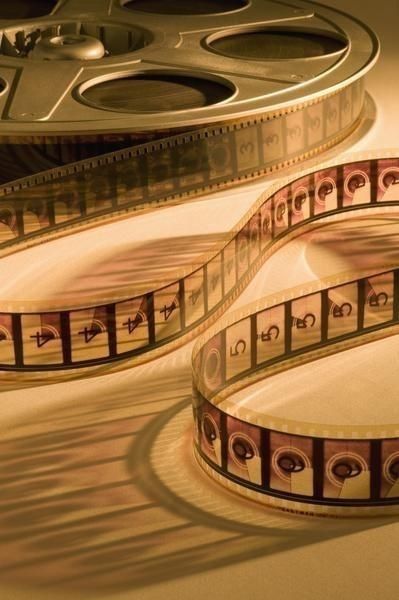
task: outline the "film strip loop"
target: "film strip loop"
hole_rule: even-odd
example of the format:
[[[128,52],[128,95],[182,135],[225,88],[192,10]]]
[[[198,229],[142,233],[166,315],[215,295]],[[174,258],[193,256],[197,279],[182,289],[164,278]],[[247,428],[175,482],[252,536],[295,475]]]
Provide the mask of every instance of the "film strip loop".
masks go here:
[[[348,345],[367,338],[370,333],[387,332],[397,324],[399,300],[397,268],[302,296],[267,308],[218,332],[194,356],[195,382],[196,447],[200,462],[207,465],[208,471],[243,490],[264,496],[284,507],[292,502],[296,509],[315,512],[393,507],[397,504],[398,439],[394,437],[353,440],[291,434],[240,420],[224,411],[217,404],[217,396],[242,379],[267,373],[268,368],[326,348],[332,351],[344,342]],[[246,284],[271,252],[321,218],[366,208],[393,206],[398,203],[399,158],[368,158],[306,174],[263,196],[232,234],[229,242],[193,272],[167,286],[124,301],[69,310],[0,314],[0,366],[3,371],[54,371],[87,367],[124,359],[138,362],[198,331],[218,317]],[[59,231],[55,218],[49,226],[48,210],[52,203],[41,201],[41,188],[28,186],[25,191],[13,192],[6,196],[1,213],[2,249],[5,253]],[[105,215],[114,215],[114,189],[100,202]],[[88,208],[63,223],[79,227]],[[80,197],[65,197],[65,202],[82,208],[86,192]],[[95,167],[81,188],[87,192],[95,178]]]
[[[264,195],[231,234],[230,240],[209,256],[200,267],[168,285],[133,298],[97,306],[55,311],[0,313],[0,366],[3,371],[55,371],[100,365],[108,362],[128,359],[130,364],[144,360],[195,334],[218,317],[245,286],[267,257],[287,239],[298,234],[321,218],[359,209],[392,205],[397,197],[398,158],[363,160],[349,165],[336,166],[300,177],[281,188]],[[392,308],[396,301],[392,272],[390,284],[380,284],[376,278],[352,283],[282,305],[257,316],[257,323],[247,321],[238,337],[231,329],[226,334],[230,342],[228,357],[222,360],[217,342],[212,346],[204,370],[204,380],[213,389],[217,389],[221,372],[225,367],[227,380],[238,373],[257,367],[266,357],[276,359],[283,353],[300,352],[302,348],[317,348],[319,344],[325,345],[344,336],[357,336],[370,327],[383,327],[392,320]],[[359,307],[359,293],[367,299],[367,310]],[[236,373],[238,363],[243,367]]]
[[[359,278],[347,278],[339,283],[282,301],[261,302],[253,312],[234,316],[198,342],[193,353],[195,442],[198,459],[208,472],[229,487],[280,507],[321,514],[338,514],[369,513],[388,506],[391,511],[399,502],[399,427],[356,427],[357,433],[341,426],[318,427],[269,416],[251,410],[247,404],[243,411],[228,400],[229,396],[242,387],[297,364],[395,332],[399,322],[399,269],[395,268]],[[390,158],[365,160],[321,170],[295,180],[275,192],[265,201],[260,210],[270,214],[269,244],[275,244],[295,229],[322,216],[346,212],[349,216],[358,208],[397,205],[399,200],[398,159]],[[212,438],[204,439],[204,416],[213,423]]]
[[[81,309],[20,313],[0,312],[0,365],[2,370],[19,371],[51,371],[93,366],[124,359],[138,362],[183,340],[216,319],[242,289],[271,252],[291,236],[298,234],[321,218],[368,207],[392,206],[396,201],[399,163],[397,158],[367,160],[334,167],[300,177],[282,188],[263,196],[231,235],[231,239],[215,253],[209,255],[201,267],[166,286],[127,300]],[[230,328],[226,334],[230,343],[227,357],[222,360],[216,340],[210,351],[204,370],[204,380],[213,389],[217,389],[222,369],[226,369],[226,379],[259,366],[265,361],[301,352],[303,348],[316,348],[342,338],[361,335],[363,330],[382,328],[391,323],[393,318],[395,272],[370,279],[353,282],[281,305],[247,320],[239,337]],[[361,301],[361,294],[367,303]]]

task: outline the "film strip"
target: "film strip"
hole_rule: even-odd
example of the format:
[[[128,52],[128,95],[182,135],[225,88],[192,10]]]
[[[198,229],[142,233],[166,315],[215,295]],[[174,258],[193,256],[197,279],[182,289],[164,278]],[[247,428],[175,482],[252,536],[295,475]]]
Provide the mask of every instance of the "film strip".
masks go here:
[[[204,192],[242,182],[319,152],[347,136],[359,119],[364,101],[363,80],[358,80],[345,89],[321,101],[274,118],[267,117],[212,130],[208,129],[169,138],[135,147],[17,181],[4,188],[0,217],[0,254],[4,255],[83,227],[87,227],[146,208],[186,199]],[[0,365],[5,370],[58,370],[98,365],[115,360],[147,360],[168,348],[180,338],[191,334],[201,325],[209,324],[234,298],[253,269],[253,256],[248,266],[240,260],[237,277],[224,273],[224,260],[230,269],[230,256],[236,241],[232,240],[229,247],[217,254],[201,268],[159,289],[151,290],[140,296],[95,306],[63,307],[54,312],[54,307],[2,313],[3,343]],[[320,136],[310,139],[313,129],[319,130]],[[244,243],[246,234],[240,233],[239,245]],[[256,225],[255,218],[248,226],[252,230]],[[323,139],[323,146],[316,146]]]
[[[285,299],[260,303],[253,312],[234,316],[197,344],[193,354],[195,442],[199,462],[220,481],[242,493],[287,509],[320,514],[369,514],[381,507],[393,507],[399,503],[399,475],[395,475],[399,462],[399,425],[375,427],[320,426],[277,418],[250,408],[250,403],[241,409],[228,398],[235,391],[279,371],[364,342],[397,332],[399,313],[399,270],[394,268],[358,278],[341,277],[339,283],[315,286],[315,291]],[[268,243],[275,243],[295,228],[321,216],[342,211],[352,214],[354,210],[368,206],[377,208],[398,203],[399,161],[395,158],[360,161],[322,170],[295,180],[273,193],[257,213],[259,220],[264,211],[269,215]]]
[[[146,209],[182,201],[207,192],[243,182],[313,156],[347,138],[361,120],[365,97],[363,77],[378,57],[379,42],[370,30],[350,17],[301,0],[296,8],[281,2],[268,2],[266,26],[264,2],[241,3],[239,13],[216,0],[202,20],[201,32],[186,8],[157,3],[159,13],[166,11],[162,33],[144,8],[136,3],[90,2],[83,16],[74,1],[56,2],[50,13],[25,22],[13,22],[12,11],[7,11],[1,33],[0,102],[5,102],[1,116],[1,143],[18,154],[16,162],[26,166],[18,151],[26,147],[57,164],[68,164],[11,182],[1,189],[0,226],[0,256],[59,236]],[[217,317],[237,295],[254,267],[239,263],[237,278],[225,274],[222,250],[203,262],[204,266],[158,289],[130,298],[107,297],[102,304],[42,305],[27,302],[16,308],[9,302],[0,310],[2,331],[1,369],[12,371],[63,371],[128,359],[129,364],[147,360],[171,348]],[[135,141],[135,146],[73,163],[77,154]],[[45,98],[38,88],[27,106],[25,89],[51,76],[55,88]],[[180,106],[183,91],[194,105]],[[197,62],[206,60],[207,72],[199,71]],[[253,61],[244,53],[251,47],[256,52]],[[68,135],[58,133],[63,123],[67,123]],[[191,75],[182,71],[183,64],[192,68]],[[138,93],[146,99],[141,105],[136,103]],[[227,256],[236,242],[232,239]],[[223,97],[220,86],[229,92]],[[182,37],[176,46],[176,34]]]
[[[397,165],[396,159],[373,159],[327,169],[317,173],[304,176],[269,196],[265,194],[231,234],[229,242],[206,256],[201,266],[165,286],[136,297],[94,306],[37,311],[0,312],[1,338],[0,366],[3,371],[56,371],[86,367],[126,359],[132,364],[148,359],[181,343],[217,318],[236,297],[271,252],[282,243],[282,239],[296,235],[321,218],[360,208],[391,205],[396,197]],[[351,303],[334,304],[334,297],[339,298],[339,290],[330,297],[313,297],[318,306],[302,315],[300,301],[290,309],[295,326],[288,346],[288,338],[284,341],[281,327],[270,322],[270,332],[262,334],[279,340],[276,348],[294,351],[301,347],[303,334],[311,332],[311,344],[330,342],[331,332],[325,331],[326,327],[359,323],[360,314]],[[18,219],[3,207],[2,230],[9,233]],[[237,346],[235,354],[250,360],[251,351],[249,341]],[[323,314],[323,332],[321,332],[321,308],[333,311],[329,321]],[[29,203],[31,216],[39,221],[38,214]],[[19,238],[4,243],[4,247],[12,246]],[[287,319],[286,309],[275,308]],[[261,339],[259,353],[266,347]],[[341,335],[339,330],[333,337]]]
[[[4,253],[7,248],[44,235],[59,234],[69,228],[94,223],[131,212],[177,202],[269,173],[320,153],[342,141],[356,128],[361,118],[365,95],[363,79],[359,79],[338,92],[303,107],[294,107],[291,111],[276,115],[267,113],[256,118],[215,128],[208,128],[163,139],[159,142],[151,142],[50,170],[12,182],[2,188],[1,193],[4,199],[2,213],[3,226],[0,241],[0,252]]]
[[[260,497],[277,506],[321,514],[350,514],[394,507],[398,502],[399,427],[356,428],[356,434],[344,427],[315,430],[314,424],[281,421],[245,411],[245,419],[237,413],[237,407],[227,401],[231,392],[278,371],[321,356],[396,332],[399,316],[399,268],[392,268],[357,278],[345,277],[312,292],[258,306],[254,312],[222,323],[197,344],[193,357],[194,373],[194,404],[196,449],[199,460],[212,476],[247,495]],[[379,211],[398,205],[399,159],[392,155],[381,158],[364,157],[350,163],[326,166],[274,186],[265,193],[232,232],[230,239],[199,268],[166,287],[130,300],[79,310],[38,313],[0,313],[1,370],[6,371],[49,371],[98,364],[124,358],[142,357],[164,346],[168,351],[175,340],[181,342],[188,333],[194,334],[220,315],[275,249],[327,217],[352,216],[358,211]]]

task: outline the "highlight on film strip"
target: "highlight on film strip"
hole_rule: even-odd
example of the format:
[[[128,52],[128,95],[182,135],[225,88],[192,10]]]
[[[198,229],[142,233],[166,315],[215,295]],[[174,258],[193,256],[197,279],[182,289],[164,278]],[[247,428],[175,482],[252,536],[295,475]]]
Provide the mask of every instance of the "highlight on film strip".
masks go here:
[[[279,115],[260,115],[256,119],[214,129],[208,128],[115,152],[55,169],[14,182],[3,188],[4,201],[0,209],[0,251],[14,244],[85,222],[118,213],[164,203],[169,199],[182,199],[228,184],[259,175],[321,151],[345,138],[352,130],[360,118],[364,102],[364,86],[362,78],[335,93],[288,113]],[[299,196],[295,206],[301,207]]]
[[[21,313],[0,312],[0,368],[4,370],[55,370],[95,365],[121,359],[142,357],[211,322],[248,282],[250,277],[262,263],[276,241],[323,216],[336,214],[357,208],[390,205],[399,201],[399,160],[395,158],[361,160],[348,165],[336,166],[303,176],[260,200],[226,245],[209,258],[203,265],[181,279],[137,297],[97,306],[68,310]],[[212,356],[202,367],[205,388],[213,389],[268,361],[277,361],[294,353],[330,344],[338,339],[356,337],[373,328],[384,328],[397,321],[396,307],[398,303],[397,270],[358,280],[293,300],[263,311],[228,328],[213,339]],[[5,208],[2,223],[14,223]],[[222,342],[229,350],[221,355]]]

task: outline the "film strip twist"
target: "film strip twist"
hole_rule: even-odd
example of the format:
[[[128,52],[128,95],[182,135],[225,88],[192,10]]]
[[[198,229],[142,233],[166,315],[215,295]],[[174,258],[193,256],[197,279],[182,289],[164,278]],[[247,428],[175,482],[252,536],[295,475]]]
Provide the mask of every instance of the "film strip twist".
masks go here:
[[[94,365],[119,359],[139,359],[170,345],[218,316],[243,288],[274,247],[280,244],[283,237],[299,233],[305,227],[323,217],[370,206],[392,205],[396,197],[397,166],[396,159],[375,159],[348,165],[344,165],[302,177],[268,197],[266,193],[231,235],[231,240],[218,251],[210,255],[201,267],[167,286],[132,299],[79,309],[48,312],[0,313],[1,327],[0,365],[3,370],[52,370]],[[298,320],[296,330],[315,330],[314,314],[310,312],[302,325]],[[355,322],[355,310],[347,304],[342,310]],[[2,221],[5,229],[9,224],[5,217]],[[340,309],[335,308],[335,318]],[[387,199],[390,193],[394,199]]]
[[[376,508],[393,509],[398,501],[398,427],[384,428],[384,435],[375,431],[357,439],[340,428],[328,437],[306,431],[306,423],[298,435],[298,422],[293,433],[289,432],[289,422],[270,425],[266,415],[263,424],[238,419],[225,401],[230,389],[301,361],[393,333],[399,319],[399,271],[395,268],[371,276],[355,279],[265,308],[218,331],[194,355],[195,391],[196,449],[200,463],[213,475],[249,495],[259,496],[280,507],[322,514],[373,512]],[[0,356],[2,371],[50,371],[92,366],[120,359],[141,361],[182,341],[216,319],[239,293],[270,254],[294,235],[298,235],[320,219],[367,208],[377,210],[398,204],[399,158],[368,158],[306,174],[264,194],[231,234],[231,239],[194,271],[165,287],[128,300],[79,309],[38,312],[1,312],[0,317]],[[42,200],[40,187],[29,186],[23,191],[9,190],[2,207],[2,249],[4,253],[41,241],[41,236],[50,237],[53,230],[58,235],[63,224],[79,227],[89,211],[85,210],[62,222],[49,218],[51,202]],[[107,209],[93,213],[93,220],[84,223],[96,223],[99,215],[115,215],[112,203]],[[61,202],[52,189],[49,195],[55,206]],[[86,194],[80,194],[79,207],[86,206]],[[45,206],[48,213],[36,209]]]
[[[254,382],[291,367],[358,344],[396,333],[399,316],[399,269],[394,268],[358,278],[346,277],[335,283],[315,286],[316,291],[284,300],[260,303],[253,312],[234,316],[198,342],[193,353],[195,444],[198,461],[212,476],[236,491],[285,509],[320,514],[372,514],[382,507],[390,513],[399,502],[399,424],[388,426],[320,426],[267,415],[267,398],[261,411],[251,409],[250,403],[241,408],[228,400],[232,393]],[[326,169],[296,179],[273,193],[236,236],[234,258],[235,278],[243,277],[253,255],[267,253],[268,244],[275,244],[296,228],[322,216],[346,212],[349,216],[356,209],[398,204],[399,163],[396,157],[360,161]]]
[[[55,237],[128,214],[139,209],[176,201],[223,186],[229,186],[298,160],[337,142],[358,122],[364,100],[363,81],[359,80],[323,101],[274,118],[259,119],[222,128],[201,130],[188,135],[184,134],[78,163],[14,182],[3,188],[3,199],[0,209],[0,254],[5,255]],[[1,327],[0,367],[4,370],[46,371],[98,365],[111,361],[127,359],[136,363],[153,357],[185,339],[216,318],[238,294],[261,262],[257,254],[252,252],[248,267],[241,263],[236,275],[232,275],[229,257],[234,247],[246,234],[240,231],[238,241],[233,238],[227,247],[214,254],[202,267],[162,288],[119,302],[117,298],[96,306],[31,309],[25,303],[24,310],[0,311]],[[265,207],[259,227],[268,227]],[[309,142],[312,129],[318,130],[320,135]],[[258,216],[252,216],[248,228],[255,227]],[[314,145],[321,139],[327,139],[320,148]]]
[[[343,165],[313,174],[305,175],[269,196],[267,191],[230,234],[230,239],[205,257],[200,267],[163,287],[135,297],[94,306],[52,310],[0,311],[0,366],[3,371],[57,371],[99,365],[115,361],[127,361],[128,366],[147,360],[184,342],[220,316],[246,285],[259,267],[284,241],[301,232],[321,218],[360,208],[392,205],[396,199],[397,158],[364,160],[350,165]],[[319,332],[320,320],[310,310],[302,324],[300,315],[292,314],[298,336],[305,331]],[[8,233],[16,222],[3,204],[2,229]],[[351,304],[342,307],[343,315],[355,322],[357,313]],[[19,236],[2,243],[7,249],[20,241]],[[338,316],[339,308],[334,308],[334,323],[347,323]],[[280,346],[283,336],[276,329],[269,334],[278,337]],[[244,354],[239,346],[237,355]],[[293,336],[293,350],[297,343]],[[248,343],[244,353],[248,354]]]

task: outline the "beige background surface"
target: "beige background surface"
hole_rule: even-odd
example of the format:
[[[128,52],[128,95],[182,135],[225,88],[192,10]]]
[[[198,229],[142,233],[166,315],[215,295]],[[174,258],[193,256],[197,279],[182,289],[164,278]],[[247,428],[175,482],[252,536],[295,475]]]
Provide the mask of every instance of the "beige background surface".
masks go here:
[[[285,514],[239,499],[210,481],[195,465],[191,450],[190,379],[190,345],[143,368],[85,380],[6,392],[1,394],[0,529],[0,597],[5,600],[61,600],[99,598],[126,600],[197,600],[205,598],[301,600],[369,600],[398,597],[397,555],[399,527],[396,519],[327,520]],[[50,253],[46,247],[35,248],[29,261],[20,254],[0,264],[0,277],[13,279],[13,286],[2,285],[0,302],[6,298],[22,299],[42,293],[46,297],[74,284],[74,293],[97,287],[97,269],[89,283],[86,276],[103,255],[123,266],[132,254],[137,255],[136,238],[140,231],[150,257],[156,258],[156,241],[181,243],[180,259],[186,261],[188,247],[201,249],[231,226],[224,216],[227,212],[233,223],[246,209],[263,185],[259,183],[214,200],[194,203],[187,209],[176,208],[135,221],[135,226],[111,235],[118,242],[110,246],[107,234],[79,269],[58,270],[56,282],[52,282]],[[324,360],[306,373],[291,371],[287,380],[273,383],[277,402],[291,389],[290,403],[321,394],[334,383],[319,374],[336,372],[340,362],[346,365],[336,383],[340,403],[353,401],[346,418],[351,420],[364,405],[370,418],[379,418],[378,403],[383,397],[386,415],[395,405],[399,390],[396,383],[399,358],[396,338]],[[399,145],[399,120],[396,115],[399,86],[396,72],[399,49],[397,29],[399,1],[370,2],[331,0],[330,4],[364,18],[382,38],[382,58],[368,79],[368,88],[378,108],[376,123],[354,149],[377,149]],[[344,246],[334,244],[334,229],[326,235],[322,261],[316,246],[297,241],[287,246],[267,264],[236,304],[241,306],[258,295],[286,288],[288,264],[295,262],[293,285],[325,275],[346,259]],[[192,224],[182,229],[187,239],[183,245],[176,221]],[[77,251],[92,247],[89,233]],[[40,263],[45,284],[36,275]],[[114,281],[114,270],[105,281]]]

